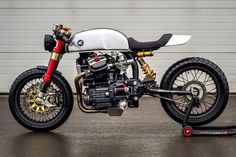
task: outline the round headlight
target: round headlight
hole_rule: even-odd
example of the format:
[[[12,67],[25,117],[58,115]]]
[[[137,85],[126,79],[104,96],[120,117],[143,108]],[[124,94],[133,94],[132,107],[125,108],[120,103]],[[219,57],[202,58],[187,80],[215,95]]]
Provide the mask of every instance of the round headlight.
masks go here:
[[[53,51],[55,46],[56,46],[56,42],[54,38],[53,39],[53,35],[49,35],[47,33],[44,37],[44,46],[45,50],[50,51],[48,52],[52,52]]]

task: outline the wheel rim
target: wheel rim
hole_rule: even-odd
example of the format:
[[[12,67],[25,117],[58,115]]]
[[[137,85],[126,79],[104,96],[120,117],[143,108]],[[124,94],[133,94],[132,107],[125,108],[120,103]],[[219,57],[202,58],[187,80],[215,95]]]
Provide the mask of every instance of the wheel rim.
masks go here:
[[[199,105],[195,105],[192,110],[190,115],[193,116],[204,116],[204,115],[209,113],[209,111],[213,110],[215,107],[218,101],[219,86],[214,75],[212,73],[205,69],[197,68],[189,68],[187,69],[182,69],[181,72],[175,74],[175,75],[170,83],[170,87],[173,89],[184,90],[197,89],[200,102],[200,104]],[[185,113],[190,101],[191,101],[191,96],[179,95],[173,95],[172,98],[173,98],[175,103],[174,107],[176,111],[183,115]]]
[[[52,121],[56,119],[60,114],[62,110],[64,105],[63,104],[64,97],[60,86],[57,82],[52,81],[46,92],[47,95],[48,93],[48,98],[47,96],[48,101],[56,105],[55,107],[48,107],[44,105],[36,104],[35,100],[39,92],[41,83],[43,82],[43,78],[32,78],[31,80],[26,82],[22,87],[20,90],[21,91],[19,97],[19,108],[20,112],[23,116],[25,118],[29,121],[35,123],[47,123]]]

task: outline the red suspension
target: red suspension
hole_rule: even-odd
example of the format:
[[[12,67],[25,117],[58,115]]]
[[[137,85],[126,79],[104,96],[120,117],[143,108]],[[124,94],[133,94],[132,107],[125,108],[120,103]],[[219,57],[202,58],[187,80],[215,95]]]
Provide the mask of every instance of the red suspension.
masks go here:
[[[52,53],[51,58],[49,62],[47,71],[44,77],[44,81],[45,83],[49,83],[51,79],[52,74],[57,67],[60,57],[60,53],[62,49],[64,46],[64,41],[60,40],[59,39],[55,48],[55,51]]]

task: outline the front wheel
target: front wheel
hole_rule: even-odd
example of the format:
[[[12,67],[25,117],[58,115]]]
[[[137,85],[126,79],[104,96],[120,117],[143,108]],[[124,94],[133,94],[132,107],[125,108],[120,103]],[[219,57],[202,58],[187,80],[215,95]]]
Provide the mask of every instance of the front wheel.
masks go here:
[[[161,82],[161,88],[169,90],[190,90],[194,88],[198,90],[198,95],[200,102],[200,104],[194,106],[191,112],[188,123],[189,124],[194,126],[199,125],[203,125],[208,123],[216,119],[223,111],[227,104],[228,99],[229,95],[229,89],[227,79],[222,71],[217,65],[210,61],[206,59],[195,57],[191,58],[187,58],[179,61],[171,66],[165,73]],[[191,100],[191,96],[181,95],[177,95],[163,94],[161,96],[173,99],[175,101],[173,102],[164,99],[160,99],[164,109],[171,118],[180,123],[182,123],[184,118],[185,113],[189,104]]]
[[[15,119],[23,126],[31,130],[38,131],[48,131],[56,128],[63,124],[67,119],[72,111],[73,103],[73,98],[72,91],[67,81],[62,76],[57,74],[53,74],[52,77],[51,83],[46,92],[46,96],[45,96],[47,103],[50,103],[50,105],[37,104],[35,100],[38,95],[40,90],[40,86],[43,81],[43,76],[45,73],[45,71],[37,69],[38,68],[34,68],[24,72],[19,76],[17,78],[12,85],[10,91],[9,97],[9,101],[10,109]]]

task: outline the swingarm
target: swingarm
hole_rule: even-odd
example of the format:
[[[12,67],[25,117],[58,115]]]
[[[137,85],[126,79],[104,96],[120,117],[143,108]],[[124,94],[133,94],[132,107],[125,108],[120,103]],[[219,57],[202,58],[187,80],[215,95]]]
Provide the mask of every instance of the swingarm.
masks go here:
[[[156,87],[151,87],[146,90],[151,94],[169,94],[184,95],[193,95],[192,91],[177,90],[168,90],[160,89]]]
[[[192,110],[193,110],[193,107],[199,105],[198,91],[194,88],[189,91],[179,90],[167,90],[161,89],[154,87],[150,87],[152,88],[148,88],[148,92],[152,95],[153,94],[164,94],[183,95],[187,95],[191,96],[191,100],[186,108],[184,118],[182,124],[182,134],[184,137],[197,136],[227,136],[236,135],[236,125],[222,126],[190,126],[188,123],[189,118]],[[156,96],[162,99],[173,102],[177,102],[176,101],[170,98],[165,97],[161,96]]]

